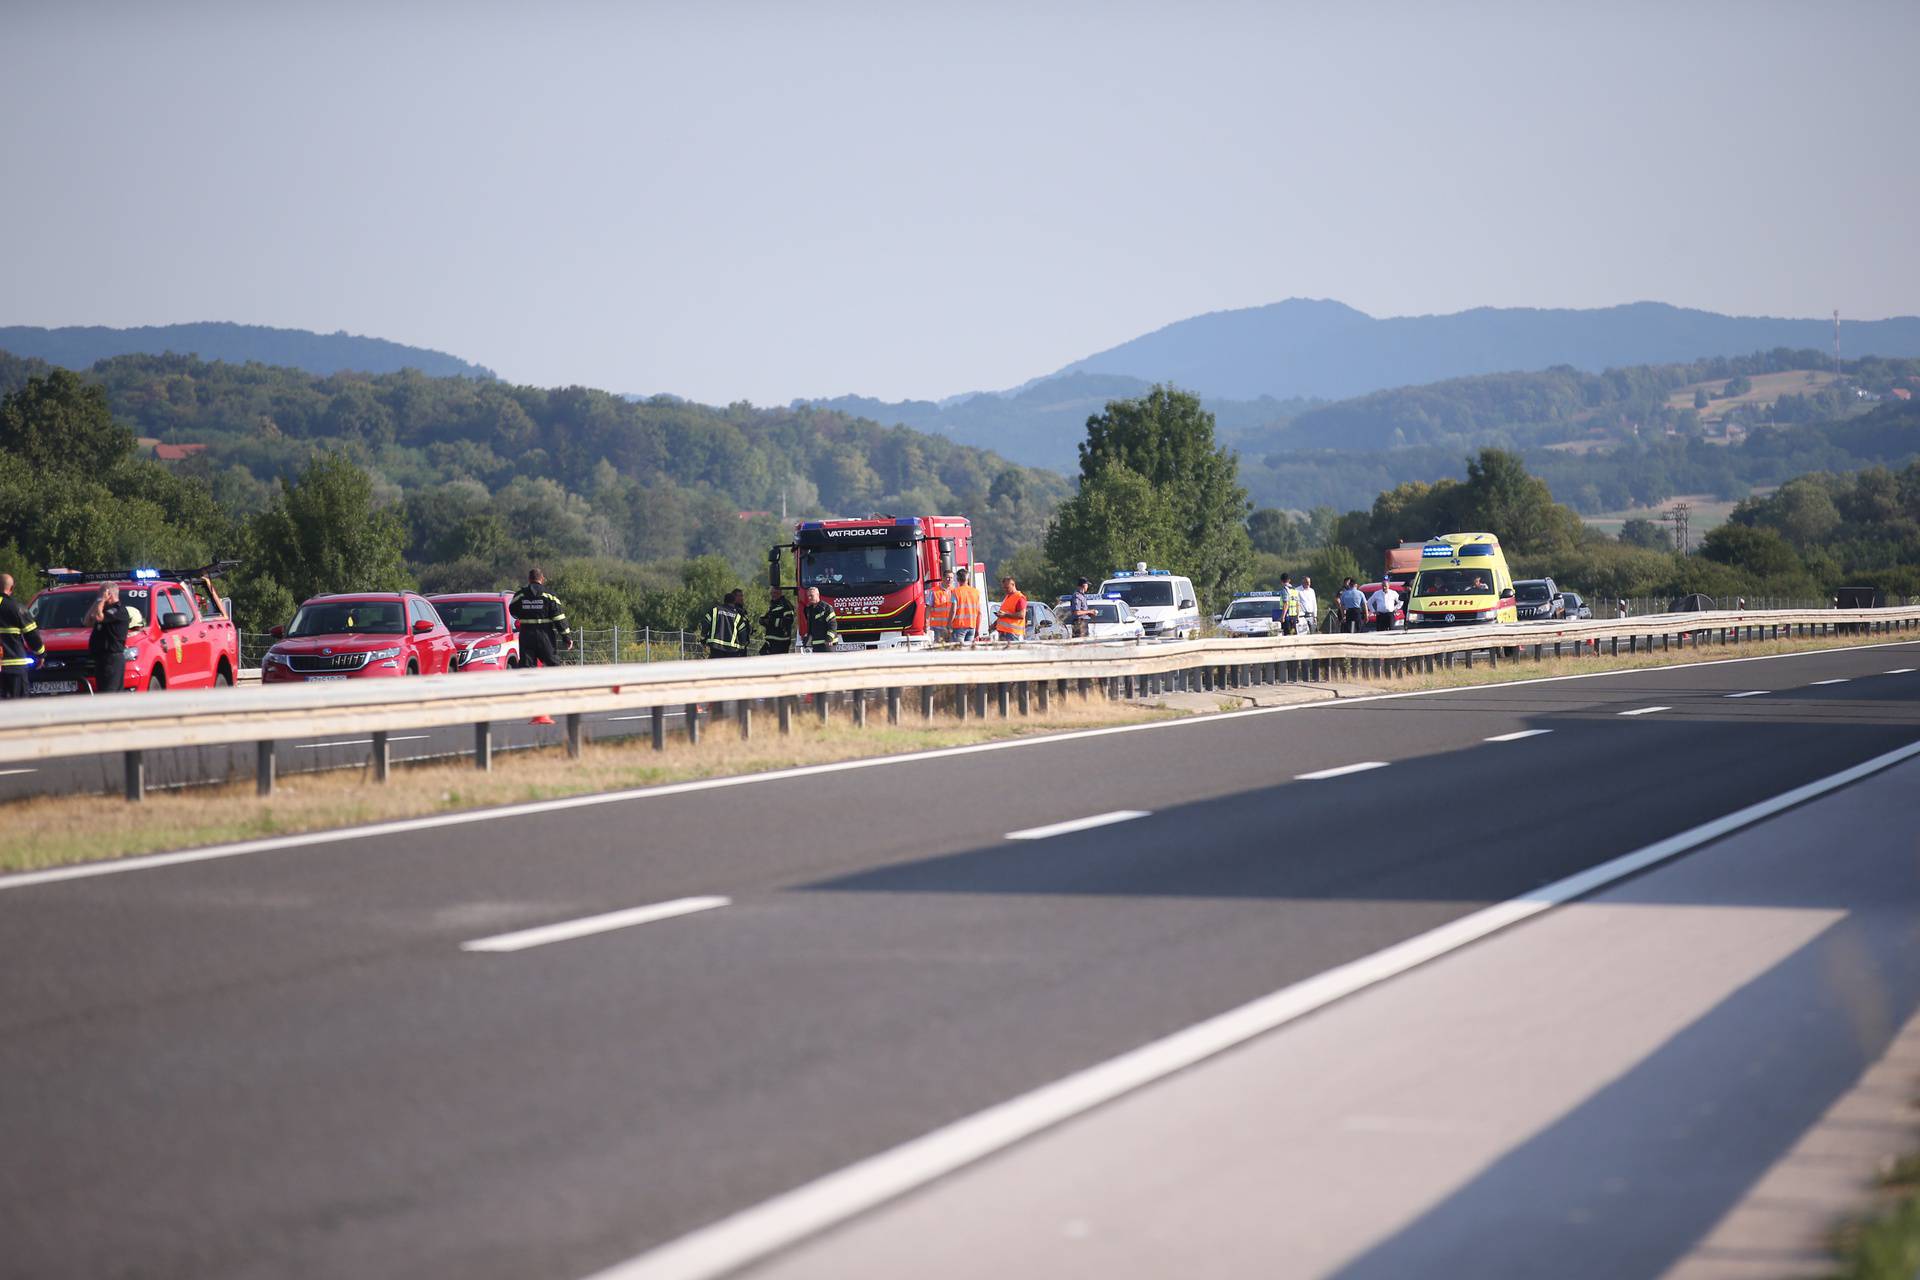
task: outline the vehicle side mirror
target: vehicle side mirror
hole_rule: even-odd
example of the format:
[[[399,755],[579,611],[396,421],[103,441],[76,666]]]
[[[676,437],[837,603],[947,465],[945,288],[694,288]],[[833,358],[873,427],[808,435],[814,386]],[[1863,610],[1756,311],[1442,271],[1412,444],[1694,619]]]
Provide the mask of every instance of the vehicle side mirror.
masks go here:
[[[776,587],[780,585],[781,548],[775,547],[768,551],[768,579],[770,587]]]
[[[1197,607],[1196,601],[1191,598],[1180,600],[1178,607],[1184,609]]]
[[[191,620],[188,614],[176,611],[162,614],[160,619],[163,630],[172,630],[184,628],[189,624]]]
[[[277,639],[284,638],[285,632],[284,626],[276,624],[269,628],[268,633],[272,638]]]
[[[1500,595],[1500,599],[1505,600],[1513,599],[1515,595],[1513,588],[1502,589]]]
[[[434,625],[431,621],[424,619],[417,619],[413,624],[413,632],[417,634],[431,631]]]

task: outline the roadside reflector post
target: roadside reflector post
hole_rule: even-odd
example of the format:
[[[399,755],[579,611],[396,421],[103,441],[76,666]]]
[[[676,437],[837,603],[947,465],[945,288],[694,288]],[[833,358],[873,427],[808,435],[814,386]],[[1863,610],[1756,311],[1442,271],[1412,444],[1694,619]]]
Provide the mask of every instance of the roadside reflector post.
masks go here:
[[[988,692],[987,687],[984,683],[973,687],[973,692],[975,697],[974,716],[979,719],[985,719],[987,714]]]
[[[1027,681],[1020,681],[1017,686],[1017,705],[1019,714],[1024,717],[1031,714],[1031,684]],[[897,702],[890,709],[890,718],[897,722]]]
[[[474,725],[474,751],[475,767],[481,771],[490,771],[492,764],[492,746],[491,723],[483,721]]]
[[[779,732],[783,735],[790,735],[792,731],[792,725],[794,698],[790,695],[781,697],[776,700]]]
[[[388,780],[390,773],[391,754],[388,731],[377,730],[372,733],[370,760],[371,770],[374,781],[383,783]]]
[[[735,703],[736,711],[736,719],[740,740],[750,740],[752,731],[751,724],[752,711],[750,700],[740,699]]]
[[[900,722],[901,700],[901,689],[897,687],[890,687],[886,690],[887,720],[890,725],[896,725]]]
[[[665,720],[666,712],[663,706],[657,705],[651,708],[651,738],[653,749],[660,751],[665,749],[666,741]]]
[[[140,750],[127,750],[123,754],[125,797],[128,802],[140,802],[144,800],[146,787],[144,752]]]
[[[256,743],[256,794],[262,796],[268,796],[273,793],[275,784],[276,744],[272,739]]]
[[[567,713],[564,721],[566,753],[570,759],[578,759],[581,753],[582,741],[582,722],[581,713]]]
[[[700,736],[700,706],[696,703],[690,703],[685,705],[685,714],[687,738],[690,744],[697,744]]]

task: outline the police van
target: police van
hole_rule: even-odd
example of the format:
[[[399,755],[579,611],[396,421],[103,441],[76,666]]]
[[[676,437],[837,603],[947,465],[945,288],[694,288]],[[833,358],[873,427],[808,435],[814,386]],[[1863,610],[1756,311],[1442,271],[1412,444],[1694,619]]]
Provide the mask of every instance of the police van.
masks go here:
[[[1518,622],[1513,579],[1497,538],[1489,533],[1450,533],[1431,539],[1422,546],[1420,568],[1410,588],[1406,614],[1408,627],[1508,623]]]
[[[1118,570],[1102,583],[1098,592],[1100,596],[1123,600],[1143,626],[1147,638],[1195,639],[1200,633],[1201,619],[1196,593],[1190,579],[1163,569],[1151,569],[1142,561],[1132,570]]]

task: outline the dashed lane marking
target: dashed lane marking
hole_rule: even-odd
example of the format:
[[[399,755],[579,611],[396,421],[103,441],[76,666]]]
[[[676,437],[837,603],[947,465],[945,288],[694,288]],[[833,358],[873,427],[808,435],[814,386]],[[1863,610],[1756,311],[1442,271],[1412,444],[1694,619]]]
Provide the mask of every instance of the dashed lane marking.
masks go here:
[[[1375,761],[1368,761],[1296,775],[1296,780],[1323,780],[1380,768],[1388,766],[1389,762]]]
[[[1551,733],[1553,730],[1541,729],[1529,729],[1489,737],[1483,740],[1489,742],[1510,742]]]
[[[461,944],[461,950],[473,952],[507,953],[672,918],[729,905],[730,899],[723,897],[692,897],[622,910],[470,941]]]
[[[1149,816],[1149,811],[1122,810],[1006,833],[1005,838],[1013,840],[1035,840],[1105,826]]]
[[[1651,706],[1618,712],[1619,716],[1638,716],[1671,710],[1671,706]]]
[[[1772,692],[1769,690],[1749,690],[1749,691],[1730,693],[1722,695],[1727,698],[1744,698],[1763,695]]]

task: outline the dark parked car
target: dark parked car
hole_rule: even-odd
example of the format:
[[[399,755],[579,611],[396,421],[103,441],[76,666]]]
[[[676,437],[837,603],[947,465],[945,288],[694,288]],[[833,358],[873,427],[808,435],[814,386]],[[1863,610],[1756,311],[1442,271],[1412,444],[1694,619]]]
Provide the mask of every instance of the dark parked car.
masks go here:
[[[1570,620],[1590,620],[1593,616],[1592,610],[1578,593],[1562,592],[1561,597],[1563,617]]]
[[[1541,621],[1563,619],[1566,615],[1561,593],[1551,578],[1516,581],[1513,585],[1518,621]]]

